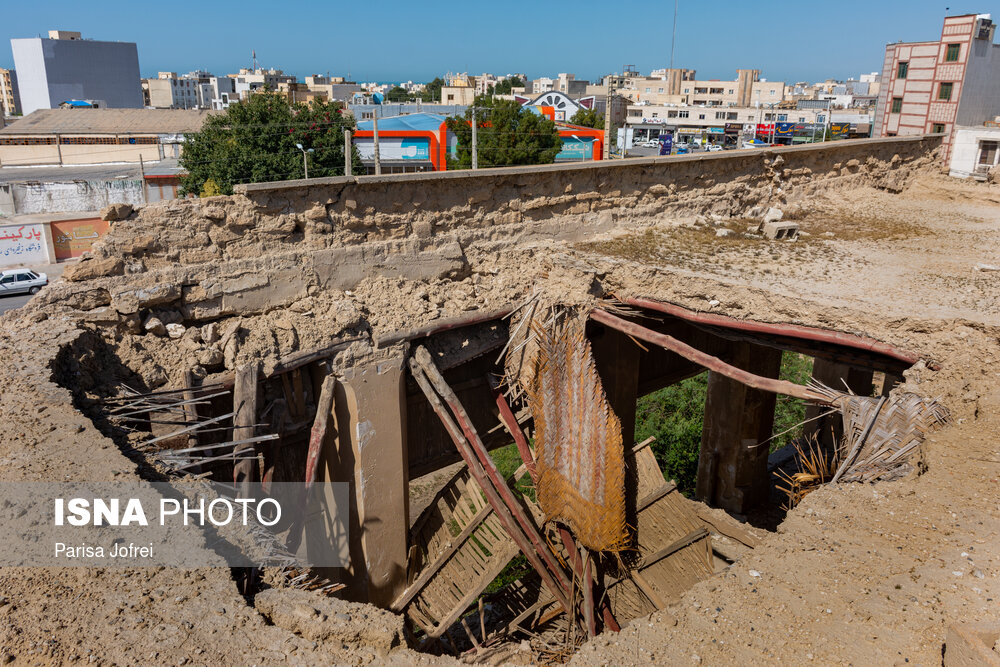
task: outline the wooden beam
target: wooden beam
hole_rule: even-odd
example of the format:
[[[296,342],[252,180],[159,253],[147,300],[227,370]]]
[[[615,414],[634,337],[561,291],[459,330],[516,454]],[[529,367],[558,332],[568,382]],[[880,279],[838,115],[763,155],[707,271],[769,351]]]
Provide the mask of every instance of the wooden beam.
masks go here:
[[[258,402],[258,391],[259,367],[256,362],[237,368],[235,378],[233,394],[234,396],[233,439],[238,441],[254,437]],[[250,484],[255,480],[254,473],[255,469],[254,458],[238,460],[234,466],[234,482],[239,490],[246,498],[249,494]]]

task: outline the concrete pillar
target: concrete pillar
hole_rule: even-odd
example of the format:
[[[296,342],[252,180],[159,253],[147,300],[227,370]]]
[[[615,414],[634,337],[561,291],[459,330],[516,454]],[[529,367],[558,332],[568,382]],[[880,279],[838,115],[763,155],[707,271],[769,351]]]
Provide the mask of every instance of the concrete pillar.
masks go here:
[[[843,392],[849,390],[857,395],[871,396],[873,389],[873,371],[856,369],[847,365],[817,358],[814,362],[813,371],[813,378],[833,389]],[[843,436],[843,425],[841,415],[835,412],[820,419],[813,419],[822,413],[829,411],[829,407],[809,405],[806,409],[805,419],[809,420],[803,428],[803,435],[807,437],[816,436],[824,450],[831,451],[839,444]]]
[[[708,504],[741,514],[766,501],[769,494],[770,484],[767,473],[768,443],[763,442],[772,436],[776,394],[754,389],[714,372],[709,372],[702,440],[696,490],[697,497]],[[781,350],[734,341],[733,365],[761,376],[777,378],[780,370]]]
[[[386,607],[405,589],[409,523],[408,467],[404,375],[404,358],[395,357],[350,369],[337,383],[334,401],[336,436],[327,440],[320,463],[321,474],[325,481],[345,481],[351,484],[351,504],[349,521],[350,565],[339,577],[346,585],[346,598]]]

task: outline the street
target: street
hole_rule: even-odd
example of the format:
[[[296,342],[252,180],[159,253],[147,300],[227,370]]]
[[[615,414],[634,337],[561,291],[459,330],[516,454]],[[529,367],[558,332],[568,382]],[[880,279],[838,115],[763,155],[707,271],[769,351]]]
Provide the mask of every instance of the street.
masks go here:
[[[9,310],[15,309],[20,307],[28,302],[32,295],[23,294],[25,295],[8,296],[0,297],[0,315]]]

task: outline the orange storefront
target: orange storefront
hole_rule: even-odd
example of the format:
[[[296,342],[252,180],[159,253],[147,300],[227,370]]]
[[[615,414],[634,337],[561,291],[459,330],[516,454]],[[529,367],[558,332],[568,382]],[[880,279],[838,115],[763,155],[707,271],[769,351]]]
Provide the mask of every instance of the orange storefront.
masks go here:
[[[51,221],[50,225],[56,261],[80,257],[85,252],[90,250],[94,242],[104,236],[109,228],[109,223],[98,218]]]

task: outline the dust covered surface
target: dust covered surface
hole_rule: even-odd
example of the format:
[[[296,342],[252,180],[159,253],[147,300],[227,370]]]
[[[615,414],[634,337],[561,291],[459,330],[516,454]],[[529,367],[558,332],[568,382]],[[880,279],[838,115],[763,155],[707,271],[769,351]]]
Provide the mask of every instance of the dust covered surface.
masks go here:
[[[914,475],[893,483],[830,486],[810,494],[759,547],[727,571],[697,585],[665,612],[589,642],[573,659],[583,664],[743,664],[809,659],[836,664],[937,663],[948,621],[1000,620],[1000,466],[998,364],[1000,261],[1000,186],[955,181],[939,174],[933,145],[899,142],[783,154],[748,152],[730,160],[677,162],[675,167],[541,172],[534,184],[527,175],[484,177],[446,197],[440,184],[418,199],[410,182],[236,197],[153,205],[116,224],[104,244],[24,307],[1,318],[0,480],[126,480],[148,475],[144,462],[130,459],[82,413],[94,398],[116,393],[119,381],[144,389],[177,387],[186,371],[205,379],[257,360],[267,372],[289,355],[346,341],[334,364],[343,369],[369,356],[379,337],[519,305],[532,293],[584,307],[615,294],[657,298],[737,317],[835,328],[887,341],[942,364],[938,372],[921,363],[907,372],[905,389],[940,399],[952,411],[954,424],[932,435]],[[0,569],[0,648],[17,663],[184,664],[340,664],[448,662],[411,651],[393,618],[349,607],[308,592],[273,589],[256,605],[239,595],[229,571],[4,569]],[[796,242],[770,241],[746,231],[770,207],[779,208],[805,232]]]

